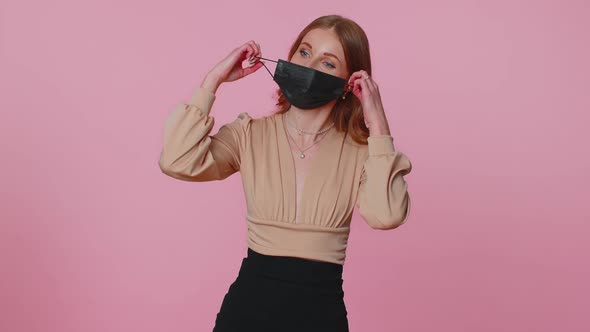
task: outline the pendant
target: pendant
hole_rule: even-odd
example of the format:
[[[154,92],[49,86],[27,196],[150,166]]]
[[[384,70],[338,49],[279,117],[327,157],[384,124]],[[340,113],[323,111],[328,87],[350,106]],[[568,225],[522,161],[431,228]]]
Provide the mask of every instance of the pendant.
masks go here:
[[[301,153],[300,156],[301,159],[305,158],[305,154],[303,153]]]

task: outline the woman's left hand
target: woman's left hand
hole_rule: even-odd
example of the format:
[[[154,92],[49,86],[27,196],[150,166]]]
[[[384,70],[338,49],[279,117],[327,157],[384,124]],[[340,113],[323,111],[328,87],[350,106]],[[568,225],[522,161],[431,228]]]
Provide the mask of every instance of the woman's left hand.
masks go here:
[[[353,86],[349,88],[352,92],[361,102],[365,124],[369,130],[371,136],[382,135],[390,135],[389,127],[382,103],[378,87],[376,83],[365,70],[360,70],[353,73],[347,82]]]

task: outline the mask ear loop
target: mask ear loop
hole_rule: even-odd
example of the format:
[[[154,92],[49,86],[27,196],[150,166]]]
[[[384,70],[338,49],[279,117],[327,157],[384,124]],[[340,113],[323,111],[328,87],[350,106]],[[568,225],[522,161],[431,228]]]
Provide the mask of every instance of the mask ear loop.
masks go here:
[[[277,63],[279,62],[274,60],[273,60],[257,56],[258,57],[253,57],[255,58],[271,61]],[[263,61],[262,63],[263,65],[269,73],[274,80],[274,76],[268,68],[264,63]]]

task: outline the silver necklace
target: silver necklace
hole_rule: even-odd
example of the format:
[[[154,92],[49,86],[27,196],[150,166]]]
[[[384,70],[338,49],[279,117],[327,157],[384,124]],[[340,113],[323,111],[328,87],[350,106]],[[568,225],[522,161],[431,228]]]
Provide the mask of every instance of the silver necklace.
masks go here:
[[[305,134],[312,135],[316,135],[321,134],[325,132],[335,125],[335,123],[334,121],[331,125],[324,129],[317,132],[310,132],[299,128],[289,120],[288,116],[288,112],[287,112],[285,113],[284,113],[288,124],[297,131],[299,135]]]
[[[327,136],[327,134],[322,137],[322,138],[315,142],[307,148],[303,149],[300,148],[292,137],[290,133],[289,134],[287,130],[287,134],[288,136],[300,152],[299,158],[300,157],[301,159],[305,158],[306,155],[303,153],[309,149],[314,146],[322,140]],[[328,128],[329,129],[332,127]],[[325,130],[324,131],[325,133]]]

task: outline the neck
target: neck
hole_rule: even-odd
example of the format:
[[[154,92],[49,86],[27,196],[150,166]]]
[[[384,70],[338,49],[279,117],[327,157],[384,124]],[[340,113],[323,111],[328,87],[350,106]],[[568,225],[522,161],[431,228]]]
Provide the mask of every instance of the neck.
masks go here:
[[[291,105],[287,112],[289,120],[299,128],[308,132],[318,132],[330,126],[333,122],[330,115],[333,107],[333,103],[331,103],[315,109],[301,109]],[[301,141],[312,141],[321,136],[325,135],[325,133],[320,134],[306,134],[300,135],[303,140]],[[292,133],[296,134],[297,132],[293,128]],[[333,128],[329,129],[333,131]]]

